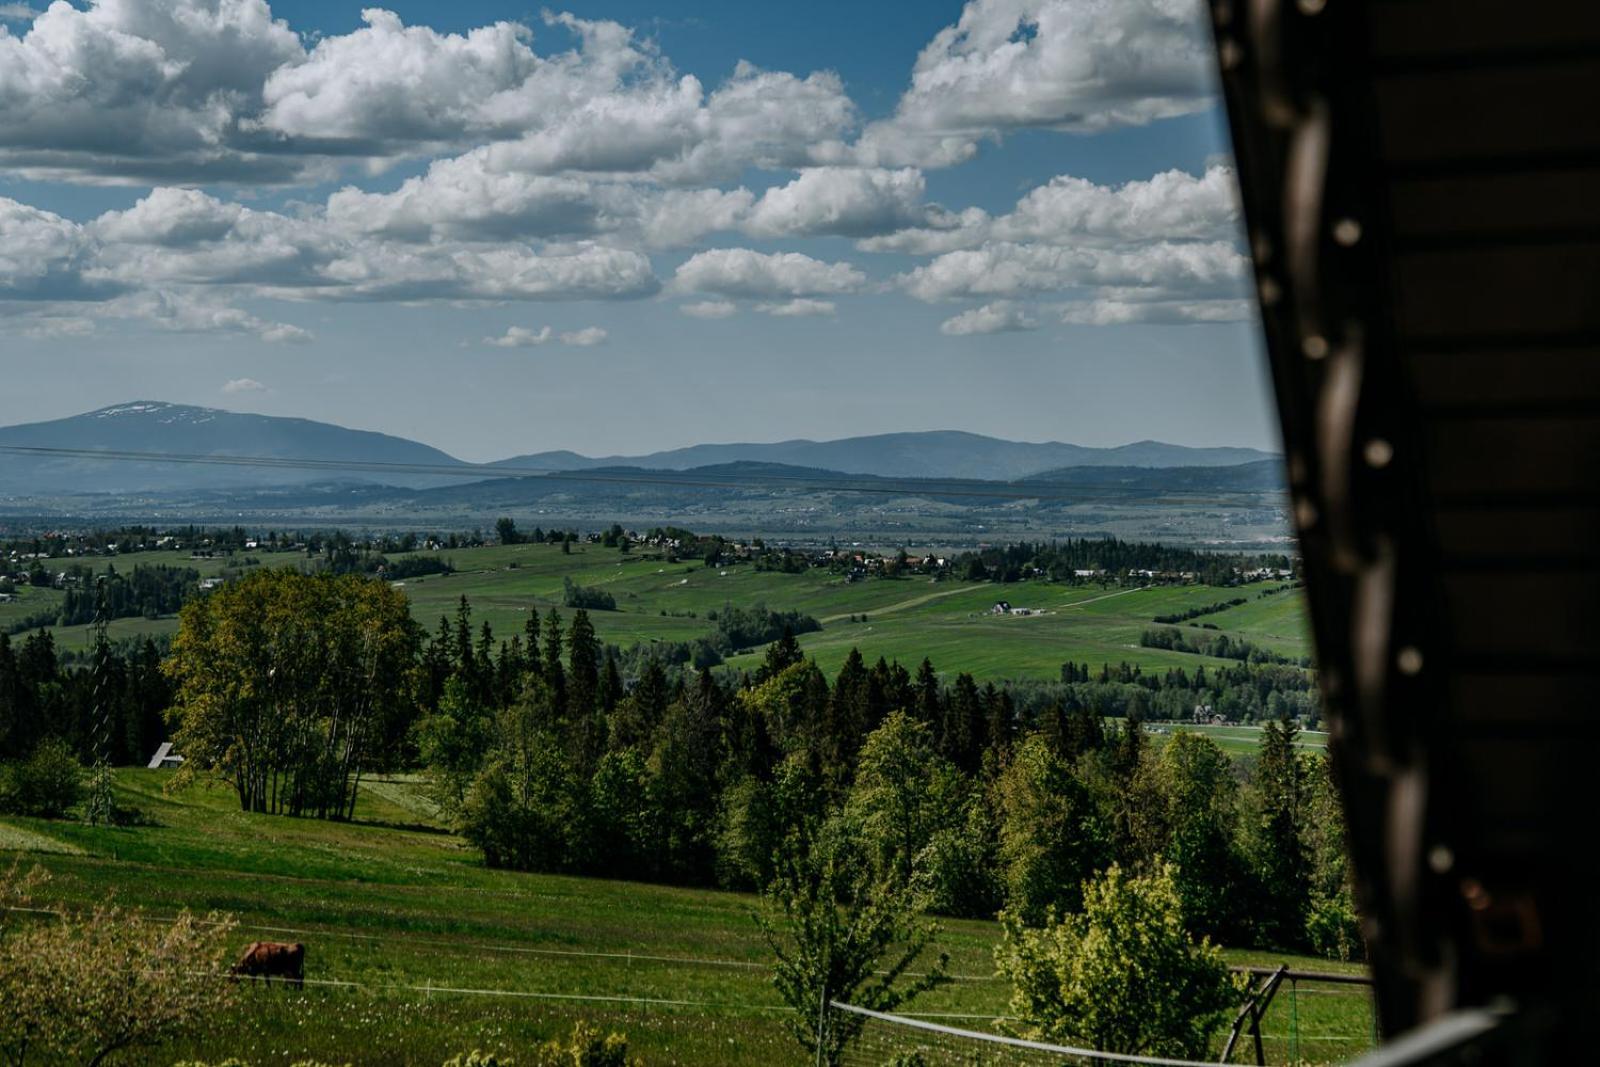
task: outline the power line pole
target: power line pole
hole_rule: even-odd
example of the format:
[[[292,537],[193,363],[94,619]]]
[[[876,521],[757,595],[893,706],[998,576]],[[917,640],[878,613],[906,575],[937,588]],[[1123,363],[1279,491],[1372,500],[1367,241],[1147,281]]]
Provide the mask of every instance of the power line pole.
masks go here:
[[[91,726],[94,761],[85,813],[86,821],[91,825],[110,825],[114,810],[114,801],[109,761],[112,720],[111,655],[107,629],[109,618],[105,576],[96,579],[96,610],[94,628],[93,677],[93,721]]]

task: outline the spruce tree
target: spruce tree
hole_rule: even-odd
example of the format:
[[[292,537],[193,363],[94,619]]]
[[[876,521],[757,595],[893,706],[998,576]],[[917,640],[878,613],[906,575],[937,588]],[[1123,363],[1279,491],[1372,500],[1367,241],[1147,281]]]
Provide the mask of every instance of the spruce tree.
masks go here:
[[[1261,806],[1256,837],[1256,863],[1262,898],[1261,914],[1262,933],[1270,942],[1285,947],[1296,947],[1303,941],[1305,913],[1311,887],[1311,868],[1303,840],[1302,813],[1306,790],[1305,771],[1296,749],[1297,725],[1288,717],[1267,723],[1263,729],[1256,772],[1256,786]]]
[[[758,669],[755,679],[755,684],[761,684],[775,677],[789,667],[802,661],[804,656],[791,629],[786,623],[778,640],[768,647],[762,667]]]
[[[915,684],[916,695],[915,710],[916,716],[920,721],[936,730],[941,726],[943,717],[941,702],[941,691],[937,674],[930,660],[925,657],[918,669]]]
[[[566,717],[566,678],[562,661],[563,639],[560,614],[552,608],[548,614],[545,628],[542,661],[542,674],[549,691],[549,702],[554,717],[559,720]]]

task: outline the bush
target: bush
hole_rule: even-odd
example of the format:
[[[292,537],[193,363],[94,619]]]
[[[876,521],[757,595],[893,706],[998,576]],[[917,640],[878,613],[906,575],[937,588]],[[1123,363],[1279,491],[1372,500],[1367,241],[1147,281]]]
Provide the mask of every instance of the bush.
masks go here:
[[[565,1043],[554,1038],[537,1049],[533,1067],[642,1067],[643,1060],[637,1058],[629,1059],[626,1036],[615,1032],[602,1036],[596,1028],[580,1021],[575,1026],[571,1036]],[[479,1062],[491,1066],[496,1062],[492,1059]]]
[[[1085,884],[1083,913],[1049,920],[1042,929],[1025,928],[1015,915],[1002,913],[1004,940],[995,952],[998,969],[1014,983],[1010,1013],[1023,1021],[1022,1036],[1084,1045],[1109,1052],[1191,1058],[1204,1057],[1227,1012],[1239,1003],[1243,990],[1230,974],[1220,950],[1206,939],[1197,941],[1184,930],[1181,905],[1169,865],[1143,877],[1129,875],[1113,864],[1099,880]]]
[[[513,1061],[508,1059],[501,1059],[495,1054],[473,1050],[468,1053],[459,1054],[446,1061],[443,1067],[511,1067]]]
[[[83,770],[69,746],[59,739],[45,739],[27,760],[0,767],[0,811],[8,814],[47,818],[62,818],[83,796]]]
[[[101,905],[85,916],[61,914],[54,919],[7,930],[0,942],[0,1058],[19,1064],[30,1051],[48,1062],[98,1063],[123,1053],[144,1063],[150,1059],[135,1052],[197,1028],[235,1003],[236,986],[216,979],[223,971],[233,921],[215,913],[202,920],[184,912],[172,921],[155,921],[139,911]],[[0,886],[0,897],[18,895]]]
[[[615,598],[606,591],[574,583],[570,577],[563,577],[563,603],[565,607],[595,611],[617,611]]]
[[[1313,950],[1324,957],[1344,961],[1364,959],[1365,946],[1361,936],[1359,920],[1348,889],[1331,896],[1313,893],[1306,920],[1306,940]]]

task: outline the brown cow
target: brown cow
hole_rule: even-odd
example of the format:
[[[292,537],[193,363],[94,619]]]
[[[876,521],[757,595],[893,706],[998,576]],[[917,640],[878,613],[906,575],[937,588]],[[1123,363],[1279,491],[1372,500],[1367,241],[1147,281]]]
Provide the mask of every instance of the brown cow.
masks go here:
[[[270,983],[271,979],[278,978],[302,988],[304,983],[304,960],[305,948],[302,943],[257,942],[252,943],[229,972],[235,979],[239,977],[264,978]]]

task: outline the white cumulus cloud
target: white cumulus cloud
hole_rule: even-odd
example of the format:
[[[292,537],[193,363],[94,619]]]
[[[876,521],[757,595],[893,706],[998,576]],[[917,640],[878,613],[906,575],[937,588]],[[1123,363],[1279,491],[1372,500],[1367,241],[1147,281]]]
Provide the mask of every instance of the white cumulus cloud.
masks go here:
[[[830,316],[836,312],[835,302],[806,298],[797,298],[792,300],[780,302],[766,302],[755,305],[755,310],[776,317],[807,317]]]
[[[1240,212],[1236,176],[1231,167],[1216,165],[1197,176],[1176,169],[1116,186],[1097,184],[1074,176],[1059,176],[1023,195],[1011,212],[994,217],[978,208],[935,218],[938,225],[909,228],[859,241],[862,250],[927,255],[980,246],[989,241],[1029,242],[1106,246],[1158,240],[1229,240],[1236,237]]]
[[[1177,325],[1197,323],[1215,323],[1245,321],[1253,316],[1253,308],[1249,301],[1241,299],[1127,301],[1114,299],[1103,299],[1066,305],[1061,310],[1062,321],[1069,324],[1099,326],[1139,323]]]
[[[560,339],[563,344],[581,347],[590,347],[604,343],[610,334],[606,329],[596,326],[592,326],[560,333]]]
[[[921,172],[913,168],[897,169],[828,167],[805,169],[793,182],[768,189],[752,208],[744,228],[753,235],[766,236],[833,234],[847,236],[865,236],[884,233],[922,221],[927,213],[921,202],[925,185]]]
[[[229,380],[222,385],[220,391],[225,394],[237,394],[267,391],[267,386],[257,380],[248,377]]]
[[[980,335],[1033,330],[1037,328],[1037,322],[1022,306],[1006,301],[996,301],[961,313],[943,322],[940,327],[941,332],[953,336]]]
[[[594,326],[558,333],[551,327],[546,325],[536,330],[513,325],[502,335],[483,338],[483,344],[491,346],[505,348],[535,347],[556,341],[567,346],[589,347],[603,343],[608,338],[608,331],[603,328]]]
[[[701,292],[736,298],[764,298],[818,296],[853,292],[866,285],[866,275],[847,262],[828,263],[797,252],[764,253],[742,248],[708,250],[698,253],[678,267],[672,285],[682,292]]]
[[[505,334],[495,337],[485,337],[482,342],[487,345],[504,348],[531,347],[542,345],[550,341],[553,334],[551,327],[545,326],[537,331],[514,325],[507,329]]]
[[[738,307],[733,302],[724,300],[698,301],[679,306],[680,313],[693,317],[704,319],[720,319],[730,317],[737,313]]]
[[[1065,247],[997,242],[974,249],[945,253],[903,275],[899,280],[908,293],[926,302],[954,298],[1008,298],[1088,287],[1112,287],[1143,291],[1152,296],[1165,292],[1220,295],[1237,292],[1247,264],[1241,252],[1230,242],[1155,243],[1128,248]]]
[[[20,37],[0,32],[0,165],[30,176],[108,181],[211,180],[285,180],[301,170],[299,161],[266,152],[239,128],[242,119],[260,107],[263,86],[271,72],[304,56],[299,38],[283,21],[273,19],[266,0],[99,0],[86,8],[53,2]]]
[[[880,165],[948,166],[972,157],[979,142],[1025,127],[1082,132],[1134,125],[1202,110],[1212,102],[1211,46],[1200,0],[969,0],[955,25],[942,29],[917,57],[908,88],[892,117],[869,125],[849,153],[859,162]]]

